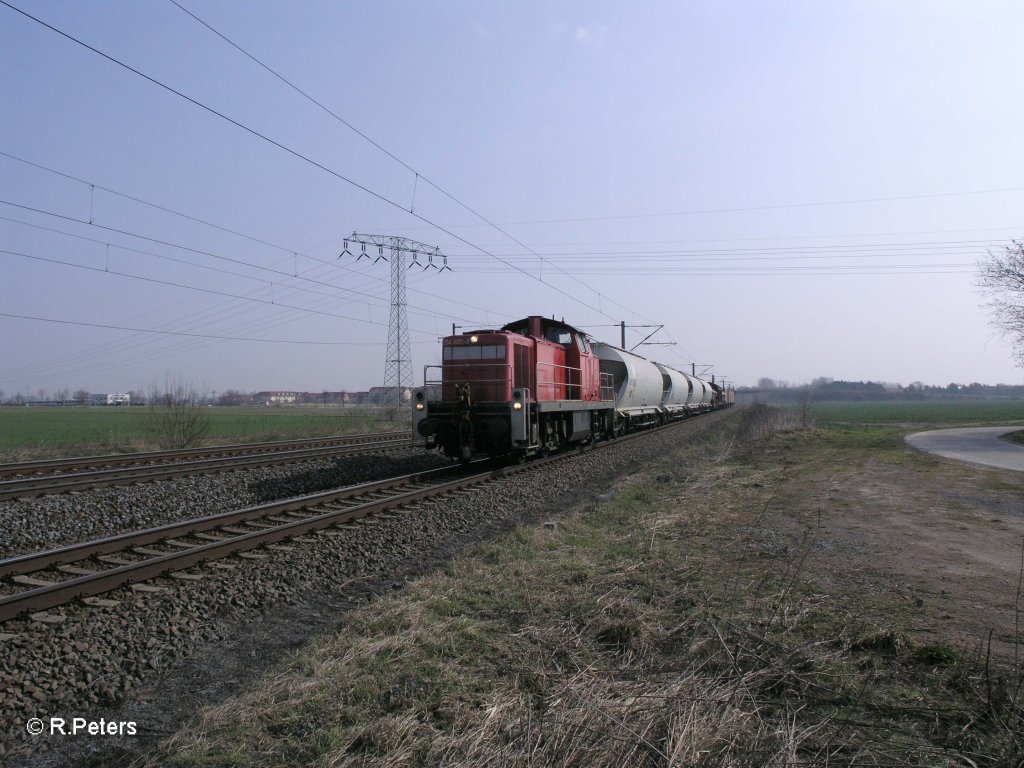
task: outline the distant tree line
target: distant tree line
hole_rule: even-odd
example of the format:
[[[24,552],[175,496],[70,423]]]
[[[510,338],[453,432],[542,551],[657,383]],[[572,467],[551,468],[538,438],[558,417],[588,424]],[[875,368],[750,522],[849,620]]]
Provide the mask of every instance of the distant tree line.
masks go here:
[[[758,399],[764,402],[799,402],[811,395],[815,401],[918,401],[964,399],[1024,399],[1024,385],[1010,385],[1006,384],[988,385],[975,382],[967,384],[953,383],[943,386],[914,382],[907,386],[886,382],[834,380],[825,376],[813,380],[810,384],[796,385],[767,378],[760,378],[756,387],[737,387],[737,394],[749,399]]]

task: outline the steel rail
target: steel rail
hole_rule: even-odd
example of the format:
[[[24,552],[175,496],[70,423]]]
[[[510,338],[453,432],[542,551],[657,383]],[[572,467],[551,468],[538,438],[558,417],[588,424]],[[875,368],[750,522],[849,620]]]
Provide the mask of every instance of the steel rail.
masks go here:
[[[420,482],[432,482],[458,472],[460,467],[444,467],[292,498],[167,524],[150,528],[0,560],[0,578],[28,573],[59,565],[83,560],[99,555],[122,551],[132,546],[142,546],[164,540],[212,530],[218,527],[300,510],[312,506],[345,500],[362,495],[383,491],[396,486]]]
[[[592,447],[586,446],[574,451],[561,452],[529,462],[467,475],[464,467],[448,467],[301,497],[115,536],[0,561],[0,576],[17,576],[117,552],[140,555],[131,548],[173,540],[175,546],[188,545],[177,538],[219,529],[229,535],[222,539],[163,554],[55,583],[36,580],[37,586],[0,598],[0,623],[27,613],[39,611],[188,568],[198,564],[298,536],[304,533],[346,523],[376,513],[410,504],[462,488],[530,470],[554,462],[562,461]],[[225,526],[305,510],[312,513],[268,528],[245,532],[224,530]],[[442,481],[424,488],[414,488],[383,498],[371,499],[343,509],[316,510],[330,503],[436,480]],[[599,444],[598,447],[608,447],[644,437],[652,431],[647,430]],[[452,474],[462,475],[444,482],[443,476]],[[719,419],[702,420],[708,426]],[[717,415],[722,418],[730,412],[721,410]],[[669,426],[680,426],[688,422],[677,422]]]
[[[0,478],[18,475],[34,475],[57,470],[97,467],[106,467],[174,461],[184,458],[207,456],[230,456],[251,455],[284,449],[336,445],[351,445],[385,439],[402,437],[411,438],[411,432],[384,432],[324,437],[222,445],[180,450],[169,450],[87,456],[67,457],[0,464]]]
[[[370,442],[363,442],[353,445],[340,445],[246,455],[227,456],[219,458],[108,469],[0,481],[0,500],[44,495],[114,485],[148,482],[185,475],[192,475],[312,460],[325,457],[350,455],[377,448],[399,448],[411,443],[409,435],[402,434]]]
[[[298,536],[307,532],[345,523],[370,515],[528,469],[526,464],[458,477],[453,480],[403,492],[381,499],[373,499],[341,510],[331,510],[265,529],[238,534],[187,549],[141,560],[44,586],[38,586],[0,598],[0,622],[15,618],[21,614],[41,611],[81,598],[99,595],[129,584],[143,581],[204,562]],[[8,575],[41,570],[58,564],[83,561],[100,554],[107,554],[175,537],[168,530],[188,524],[183,523],[120,536],[0,562],[0,569]],[[365,494],[384,489],[384,485],[401,486],[423,480],[424,475],[459,472],[462,467],[435,470],[325,494],[318,494],[228,514],[238,523],[246,514],[248,519],[264,518],[286,511],[310,509],[342,499],[346,493],[359,489]],[[205,529],[211,531],[228,523],[220,520]],[[38,563],[50,563],[39,568]],[[187,535],[179,530],[178,536]]]

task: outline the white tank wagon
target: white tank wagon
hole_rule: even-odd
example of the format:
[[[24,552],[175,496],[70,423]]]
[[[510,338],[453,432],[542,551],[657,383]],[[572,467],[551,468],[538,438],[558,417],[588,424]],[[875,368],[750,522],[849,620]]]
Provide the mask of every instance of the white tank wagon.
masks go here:
[[[660,404],[664,414],[668,417],[672,418],[685,415],[693,390],[693,384],[689,377],[679,371],[661,363],[653,363],[661,374],[663,387],[662,399]]]
[[[661,371],[654,363],[625,350],[603,343],[593,343],[592,348],[599,358],[601,374],[611,374],[613,380],[615,412],[622,427],[657,423],[661,418],[664,389]]]
[[[693,396],[689,404],[691,409],[700,411],[709,409],[713,402],[715,395],[715,390],[711,383],[693,376],[687,376],[693,383]]]
[[[716,394],[712,383],[660,363],[654,363],[661,373],[663,382],[663,396],[661,404],[665,418],[680,418],[690,413],[704,411],[712,406]]]

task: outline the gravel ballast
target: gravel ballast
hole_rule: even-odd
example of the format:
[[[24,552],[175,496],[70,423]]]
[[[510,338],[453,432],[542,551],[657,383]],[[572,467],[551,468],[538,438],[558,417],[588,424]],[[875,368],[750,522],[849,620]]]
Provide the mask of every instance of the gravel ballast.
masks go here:
[[[199,475],[136,485],[101,488],[87,491],[0,502],[0,559],[145,528],[339,487],[435,468],[450,463],[437,455],[410,448],[285,465],[233,471],[215,475]]]
[[[51,610],[55,623],[19,620],[0,626],[7,637],[0,641],[0,720],[6,724],[0,748],[10,755],[32,751],[17,762],[22,765],[126,764],[149,744],[175,730],[197,708],[231,694],[289,649],[337,623],[347,607],[384,589],[401,587],[406,578],[443,564],[460,546],[522,523],[546,519],[578,497],[600,494],[615,477],[707,429],[730,412],[708,416],[561,461],[554,464],[324,532],[307,535],[284,546],[259,550],[249,557],[235,557],[191,571],[199,580],[159,579],[148,583],[144,592],[126,588],[104,596],[117,603],[104,608],[73,605]],[[27,737],[25,729],[28,718],[73,717],[137,722],[137,735],[120,737]],[[280,482],[294,495],[320,489],[316,479],[299,479],[293,487],[277,471],[262,479],[264,489]],[[232,509],[272,497],[240,499],[237,486],[233,492],[207,488]],[[232,483],[231,475],[196,479],[196,483]],[[163,514],[171,514],[174,496],[169,494]],[[435,456],[420,454],[420,461],[439,462]],[[374,458],[367,471],[381,466],[381,457]],[[140,527],[125,517],[121,523],[127,528]],[[415,471],[406,466],[390,475]]]

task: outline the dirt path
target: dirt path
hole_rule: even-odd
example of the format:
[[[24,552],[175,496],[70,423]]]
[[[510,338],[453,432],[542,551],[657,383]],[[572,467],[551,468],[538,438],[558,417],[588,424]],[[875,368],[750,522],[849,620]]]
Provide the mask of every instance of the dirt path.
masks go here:
[[[986,642],[991,631],[993,650],[1012,659],[1024,604],[1020,591],[1024,534],[1024,477],[1019,472],[983,468],[929,456],[902,446],[890,445],[875,451],[848,450],[825,441],[814,441],[793,452],[794,466],[779,488],[780,517],[796,528],[813,529],[809,566],[813,579],[830,588],[845,588],[866,613],[884,624],[888,614],[906,618],[919,642],[942,641],[968,650]]]

